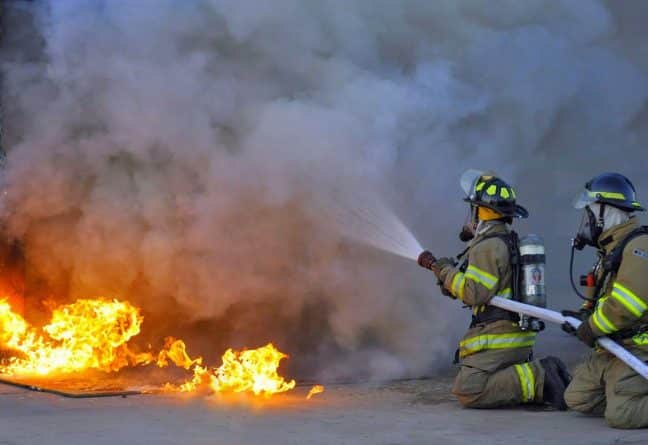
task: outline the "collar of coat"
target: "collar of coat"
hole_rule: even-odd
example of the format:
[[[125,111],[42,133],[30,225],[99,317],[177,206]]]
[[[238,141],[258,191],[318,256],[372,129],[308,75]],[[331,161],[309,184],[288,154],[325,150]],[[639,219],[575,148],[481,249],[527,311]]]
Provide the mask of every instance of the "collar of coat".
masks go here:
[[[497,234],[505,234],[510,233],[505,222],[499,221],[487,221],[481,223],[477,231],[477,236],[472,240],[470,245],[473,246],[480,242],[486,237],[490,235]]]
[[[628,234],[639,227],[639,222],[637,218],[633,216],[626,222],[615,226],[602,233],[599,238],[599,248],[603,250],[606,254],[611,252]]]

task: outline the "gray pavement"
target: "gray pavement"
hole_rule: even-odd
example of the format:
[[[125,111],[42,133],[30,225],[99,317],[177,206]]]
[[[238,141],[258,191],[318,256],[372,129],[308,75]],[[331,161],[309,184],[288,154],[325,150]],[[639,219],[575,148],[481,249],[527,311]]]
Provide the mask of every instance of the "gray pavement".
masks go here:
[[[450,379],[442,379],[402,382],[377,386],[341,385],[329,387],[325,393],[309,401],[303,399],[308,388],[298,388],[293,392],[266,401],[243,397],[226,398],[172,395],[150,395],[121,398],[74,400],[0,386],[0,445],[34,444],[66,445],[83,444],[178,444],[195,445],[265,444],[479,444],[648,445],[648,430],[623,431],[608,428],[602,419],[585,417],[575,413],[547,412],[528,408],[495,410],[467,410],[460,408],[449,393]]]

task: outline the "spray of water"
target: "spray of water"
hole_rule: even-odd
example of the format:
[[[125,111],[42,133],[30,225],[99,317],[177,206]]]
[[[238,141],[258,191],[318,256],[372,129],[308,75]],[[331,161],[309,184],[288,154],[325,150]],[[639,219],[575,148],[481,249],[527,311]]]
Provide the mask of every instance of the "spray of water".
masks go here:
[[[399,256],[416,261],[423,248],[411,231],[395,213],[381,200],[370,194],[361,195],[347,191],[344,196],[338,196],[337,200],[332,200],[327,203],[332,224],[345,236],[350,239]]]

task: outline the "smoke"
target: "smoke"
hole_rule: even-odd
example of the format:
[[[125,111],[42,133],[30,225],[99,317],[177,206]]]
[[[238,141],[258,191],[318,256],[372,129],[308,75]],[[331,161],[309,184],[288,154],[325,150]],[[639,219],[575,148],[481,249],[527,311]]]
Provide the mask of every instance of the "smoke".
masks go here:
[[[255,346],[271,339],[290,351],[299,373],[332,377],[419,375],[444,366],[465,323],[465,314],[438,295],[432,276],[411,263],[347,239],[346,235],[365,231],[362,238],[400,243],[401,235],[377,234],[391,208],[438,255],[449,255],[461,249],[455,237],[466,213],[457,181],[462,170],[473,167],[495,170],[517,185],[520,200],[533,214],[522,230],[539,232],[548,240],[550,287],[566,290],[565,245],[579,221],[568,205],[582,183],[601,170],[617,170],[630,176],[648,197],[648,179],[642,174],[648,130],[646,109],[648,58],[638,30],[648,14],[641,2],[506,0],[497,1],[279,0],[271,2],[141,0],[16,2],[33,13],[36,36],[12,39],[1,52],[8,152],[4,214],[9,234],[23,243],[30,280],[59,300],[102,295],[122,297],[142,306],[151,335],[193,333],[190,347],[217,355],[227,346]]]

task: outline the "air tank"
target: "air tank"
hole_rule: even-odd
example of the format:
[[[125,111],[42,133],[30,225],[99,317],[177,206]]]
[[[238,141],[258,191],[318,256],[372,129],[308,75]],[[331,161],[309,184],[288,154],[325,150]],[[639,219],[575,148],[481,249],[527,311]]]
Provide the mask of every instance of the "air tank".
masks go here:
[[[522,271],[522,285],[520,291],[520,300],[524,303],[546,308],[545,268],[546,260],[544,242],[540,236],[534,234],[530,234],[521,238],[519,243]]]

